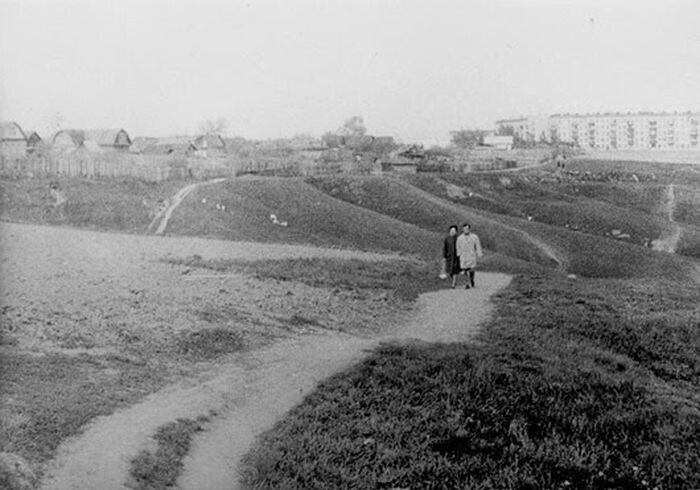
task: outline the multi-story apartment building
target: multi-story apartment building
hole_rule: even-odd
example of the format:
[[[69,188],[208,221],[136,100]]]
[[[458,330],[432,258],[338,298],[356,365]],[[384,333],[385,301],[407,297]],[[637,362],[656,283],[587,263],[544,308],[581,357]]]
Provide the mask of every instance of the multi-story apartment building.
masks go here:
[[[700,126],[700,112],[670,113],[639,113],[556,114],[546,117],[528,117],[496,121],[497,132],[511,134],[524,141],[535,142],[539,141],[571,143],[582,148],[593,148],[610,150],[621,149],[680,148],[700,148],[699,130]]]

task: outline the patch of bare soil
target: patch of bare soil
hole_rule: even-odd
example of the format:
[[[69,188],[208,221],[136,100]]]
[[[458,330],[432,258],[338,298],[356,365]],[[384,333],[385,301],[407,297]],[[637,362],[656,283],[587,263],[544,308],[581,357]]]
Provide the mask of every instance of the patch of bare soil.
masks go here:
[[[406,308],[406,303],[388,300],[386,294],[322,289],[300,284],[258,280],[237,274],[221,275],[163,263],[162,258],[198,255],[207,258],[254,260],[269,258],[314,257],[384,259],[385,255],[297,246],[244,243],[188,238],[134,236],[25,225],[0,224],[2,291],[0,298],[3,336],[13,341],[3,348],[34,354],[53,352],[79,355],[128,351],[168,359],[183,344],[196,351],[213,327],[219,329],[213,339],[227,339],[225,332],[241,333],[246,348],[215,361],[199,363],[199,369],[187,368],[187,358],[175,358],[173,365],[181,363],[180,380],[128,407],[92,420],[81,433],[64,441],[45,471],[42,489],[125,488],[129,485],[129,460],[153,444],[151,437],[159,427],[180,417],[189,418],[213,414],[209,428],[196,438],[180,482],[183,488],[230,488],[237,479],[237,463],[257,436],[312,391],[319,381],[361,359],[367,350],[387,341],[414,339],[429,341],[469,340],[490,310],[489,296],[509,282],[506,275],[477,273],[477,290],[449,290],[423,295],[414,308]]]
[[[675,189],[674,184],[670,184],[667,189],[667,196],[664,205],[663,213],[672,224],[673,226],[672,231],[668,234],[656,240],[652,241],[652,246],[654,250],[670,253],[675,253],[682,234],[682,228],[676,224],[674,220],[675,204]]]
[[[289,282],[263,281],[239,274],[228,274],[224,277],[199,277],[207,272],[162,262],[165,257],[180,258],[196,255],[209,259],[259,260],[269,258],[325,257],[376,260],[397,256],[299,246],[273,245],[187,238],[153,237],[94,232],[72,229],[2,223],[0,227],[0,335],[3,344],[0,353],[35,359],[46,355],[75,356],[76,361],[92,360],[89,371],[115,379],[120,376],[120,363],[103,362],[106,356],[129,360],[129,365],[161,370],[168,380],[189,379],[184,385],[210,386],[202,380],[214,377],[221,365],[227,366],[241,353],[290,336],[331,331],[363,332],[393,321],[403,304],[383,291],[367,292],[322,289]],[[154,430],[179,412],[163,411],[159,408],[121,419],[117,411],[114,425],[101,423],[111,417],[94,419],[81,436],[65,440],[51,466],[55,479],[46,479],[45,488],[112,488],[113,482],[125,482],[125,464],[149,439]],[[51,410],[57,400],[41,398],[42,394],[26,392],[31,382],[0,391],[0,429],[3,434],[17,434],[18,424],[11,422],[23,413],[22,403],[30,403],[38,411],[54,419]],[[107,398],[100,398],[101,414],[110,406],[119,406],[121,393],[106,391]],[[86,381],[78,378],[66,380],[65,394]],[[210,400],[194,405],[191,411],[207,410],[218,403]],[[109,427],[95,439],[91,439],[92,427]],[[76,415],[87,420],[97,415],[88,411]],[[10,446],[19,448],[23,441],[18,437]],[[169,405],[187,407],[187,402],[177,403],[171,399]]]

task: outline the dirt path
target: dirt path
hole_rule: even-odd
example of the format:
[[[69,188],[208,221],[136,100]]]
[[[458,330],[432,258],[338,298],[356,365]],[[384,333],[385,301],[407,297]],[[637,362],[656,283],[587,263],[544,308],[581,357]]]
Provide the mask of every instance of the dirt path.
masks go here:
[[[479,273],[477,279],[479,288],[467,291],[460,289],[429,293],[420,297],[417,313],[410,321],[402,322],[389,332],[375,337],[365,337],[322,331],[287,339],[264,348],[240,355],[217,370],[167,388],[124,410],[94,420],[81,436],[62,445],[42,488],[54,490],[95,488],[106,489],[128,489],[129,460],[149,445],[150,437],[159,427],[180,417],[195,417],[215,411],[218,415],[205,433],[196,438],[179,486],[184,489],[212,489],[231,488],[237,480],[237,463],[250,447],[257,435],[268,428],[315,388],[321,380],[361,359],[371,349],[385,341],[413,339],[428,341],[453,341],[470,339],[491,311],[490,296],[509,283],[510,277],[502,274]]]
[[[560,257],[553,247],[525,231],[503,223],[499,223],[499,225],[522,236],[526,240],[537,248],[550,259],[557,264],[558,269],[563,271],[566,270],[566,261]],[[404,185],[410,186],[412,191],[418,193],[426,200],[435,204],[449,208],[460,213],[465,212],[462,206],[441,198],[419,188],[404,182]],[[441,181],[445,184],[449,183]]]
[[[155,231],[156,235],[162,235],[167,227],[170,218],[175,210],[186,197],[194,190],[199,187],[218,183],[227,180],[226,178],[219,178],[208,181],[194,183],[180,189],[169,201],[169,204],[158,213],[157,214],[149,225],[147,231],[150,233],[156,225],[158,225]]]
[[[666,200],[664,206],[664,212],[672,226],[671,232],[652,242],[652,246],[654,250],[667,252],[670,253],[675,253],[682,234],[682,228],[674,221],[675,205],[675,189],[674,184],[670,184],[667,189]]]
[[[478,274],[479,288],[468,291],[462,289],[434,292],[420,296],[418,313],[406,323],[383,335],[373,339],[332,335],[326,335],[296,342],[291,345],[278,345],[253,356],[253,362],[244,368],[231,390],[235,400],[224,415],[207,431],[195,439],[192,451],[186,460],[184,473],[179,482],[179,487],[186,490],[214,490],[238,488],[238,463],[254,442],[256,436],[271,426],[290,409],[302,401],[322,379],[360,360],[368,351],[384,342],[414,339],[431,342],[466,341],[473,337],[481,323],[488,318],[491,308],[490,295],[507,285],[510,279],[505,274]]]
[[[247,277],[224,277],[203,281],[185,280],[200,273],[160,262],[162,258],[200,255],[204,260],[211,258],[253,260],[274,256],[278,258],[307,257],[352,258],[378,260],[399,256],[293,245],[235,242],[188,237],[161,237],[98,232],[68,228],[0,223],[0,273],[3,288],[0,305],[27,318],[18,336],[18,348],[28,352],[52,352],[55,335],[78,334],[100,352],[121,344],[115,337],[114,318],[118,318],[123,330],[147,338],[185,331],[202,320],[191,312],[216,306],[222,286],[231,294],[220,301],[256,318],[258,308],[274,308],[280,318],[288,318],[294,313],[309,312],[324,325],[334,317],[339,325],[354,321],[337,315],[364,315],[369,323],[377,312],[386,326],[394,323],[379,306],[353,299],[350,294],[319,291],[299,284],[292,292],[287,284],[265,283]],[[196,442],[193,462],[217,443],[206,438],[217,434],[218,425],[239,417],[247,421],[232,428],[241,442],[231,452],[234,458],[243,453],[258,432],[268,427],[315,386],[319,380],[357,360],[380,341],[376,333],[370,338],[305,327],[288,334],[279,342],[222,360],[213,370],[175,384],[109,416],[96,418],[78,435],[63,442],[46,468],[42,489],[98,489],[126,488],[130,460],[149,445],[157,428],[180,417],[196,417],[214,410],[221,415],[214,422],[214,429]],[[468,298],[471,316],[465,326],[472,328],[487,309],[487,296],[507,282],[506,276],[478,274],[478,290],[453,290],[420,298],[420,308],[398,313],[402,318],[418,310],[423,319],[409,324],[397,337],[422,336],[431,339],[457,339],[462,332],[455,331],[455,318],[464,314],[446,307],[450,296]],[[185,478],[196,478],[194,471],[197,467],[189,464]],[[431,328],[423,333],[419,327],[429,319]],[[238,305],[241,294],[253,303]],[[226,478],[231,476],[231,466],[223,466]],[[51,324],[35,320],[50,317]],[[56,311],[67,311],[65,319]],[[149,298],[142,302],[133,298]]]

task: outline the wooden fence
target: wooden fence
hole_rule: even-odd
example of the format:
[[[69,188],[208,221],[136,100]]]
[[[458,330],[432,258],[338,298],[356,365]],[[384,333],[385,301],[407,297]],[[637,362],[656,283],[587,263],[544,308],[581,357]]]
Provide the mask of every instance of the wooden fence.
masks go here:
[[[52,176],[92,178],[118,178],[129,177],[147,181],[158,182],[169,179],[226,177],[235,175],[236,169],[225,165],[221,162],[198,159],[175,159],[166,157],[123,154],[92,155],[88,156],[73,154],[68,155],[50,154],[32,156],[20,159],[8,159],[0,158],[0,175],[19,177],[48,177]]]

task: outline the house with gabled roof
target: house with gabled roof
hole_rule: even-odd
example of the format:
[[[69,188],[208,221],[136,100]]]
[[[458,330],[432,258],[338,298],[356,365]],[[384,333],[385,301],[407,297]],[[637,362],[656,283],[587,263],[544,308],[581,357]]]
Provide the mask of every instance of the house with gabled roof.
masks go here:
[[[54,136],[52,140],[52,148],[57,151],[62,152],[72,152],[80,148],[87,141],[93,141],[103,151],[128,151],[131,144],[131,139],[128,134],[124,129],[103,129],[93,130],[68,129],[58,131]]]
[[[19,125],[13,121],[0,121],[0,157],[9,160],[16,160],[25,157],[27,153],[27,141],[25,133]]]
[[[45,145],[43,140],[40,136],[37,131],[33,130],[26,130],[25,132],[27,144],[27,154],[33,154],[45,148]]]

